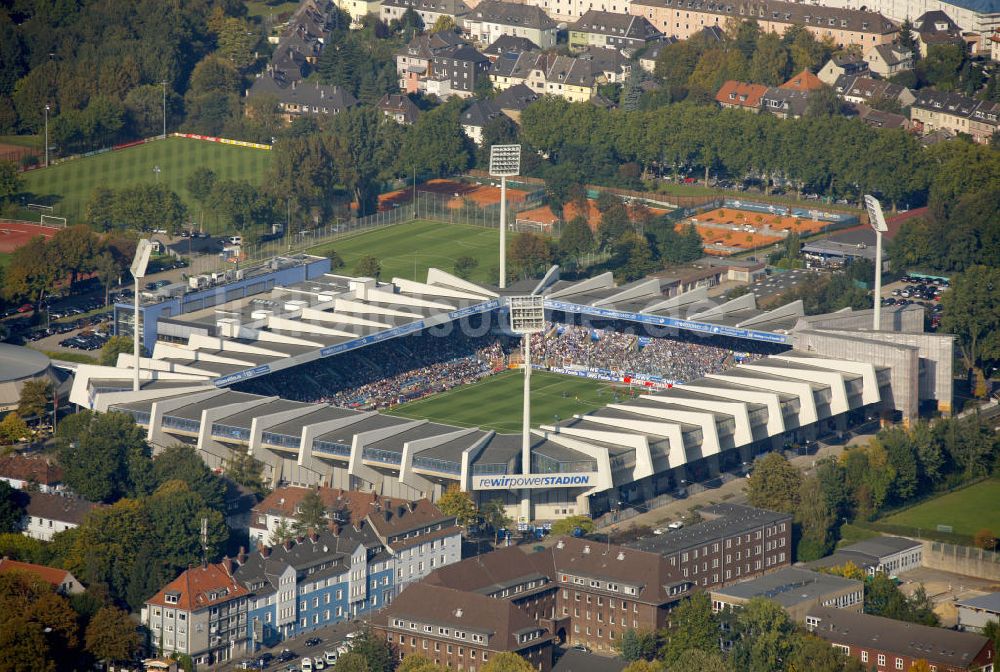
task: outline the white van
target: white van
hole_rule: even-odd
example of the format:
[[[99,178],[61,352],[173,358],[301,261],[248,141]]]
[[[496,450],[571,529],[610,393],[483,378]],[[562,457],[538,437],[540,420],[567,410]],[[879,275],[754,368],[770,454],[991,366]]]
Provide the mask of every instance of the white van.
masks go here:
[[[327,666],[322,657],[316,657],[313,661],[313,669],[317,671],[326,669]]]
[[[313,663],[312,659],[308,657],[303,657],[300,664],[302,672],[312,672],[313,668]]]
[[[332,666],[337,662],[339,655],[339,651],[324,651],[324,659],[327,664]]]

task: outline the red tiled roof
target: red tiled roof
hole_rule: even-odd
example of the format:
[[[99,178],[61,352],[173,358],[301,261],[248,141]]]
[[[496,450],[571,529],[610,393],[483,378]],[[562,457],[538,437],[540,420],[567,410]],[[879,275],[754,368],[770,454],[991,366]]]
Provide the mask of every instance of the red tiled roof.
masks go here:
[[[808,69],[804,69],[803,71],[794,76],[784,83],[780,85],[780,89],[803,91],[809,91],[821,89],[824,85],[822,81]]]
[[[234,579],[227,564],[220,563],[190,568],[181,574],[178,578],[164,586],[158,593],[148,600],[147,604],[176,608],[187,611],[196,611],[246,595],[250,592]],[[165,598],[168,594],[176,595],[178,601],[168,603]]]
[[[762,96],[767,92],[767,86],[743,82],[728,79],[720,88],[715,97],[716,101],[723,105],[732,105],[750,108],[759,108]]]
[[[47,566],[11,560],[8,558],[0,558],[0,573],[21,572],[31,575],[56,587],[61,586],[66,580],[68,572],[65,570]]]

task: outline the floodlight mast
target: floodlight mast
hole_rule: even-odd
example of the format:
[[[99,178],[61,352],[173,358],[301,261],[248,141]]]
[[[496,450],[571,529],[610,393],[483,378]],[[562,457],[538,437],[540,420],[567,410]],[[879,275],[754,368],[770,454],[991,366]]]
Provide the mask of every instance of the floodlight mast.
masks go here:
[[[140,352],[139,307],[139,289],[140,281],[145,275],[152,249],[152,242],[148,239],[140,239],[130,269],[134,279],[133,351],[133,391],[138,393],[140,385]]]
[[[506,230],[507,226],[506,205],[506,177],[519,175],[521,152],[521,145],[491,145],[489,171],[492,177],[501,177],[500,224],[500,246],[499,281],[498,286],[502,289],[506,287]]]
[[[870,224],[876,235],[875,285],[875,293],[873,305],[873,329],[877,331],[880,329],[881,295],[882,283],[882,234],[888,230],[880,202],[873,195],[864,195],[864,201],[869,216]]]
[[[513,296],[509,298],[510,319],[512,332],[523,335],[523,351],[524,379],[522,429],[522,474],[531,474],[531,445],[530,422],[531,412],[530,395],[531,361],[530,346],[531,336],[544,330],[544,300],[542,296],[530,295],[528,296]],[[522,489],[521,496],[520,518],[525,522],[531,522],[531,489]]]

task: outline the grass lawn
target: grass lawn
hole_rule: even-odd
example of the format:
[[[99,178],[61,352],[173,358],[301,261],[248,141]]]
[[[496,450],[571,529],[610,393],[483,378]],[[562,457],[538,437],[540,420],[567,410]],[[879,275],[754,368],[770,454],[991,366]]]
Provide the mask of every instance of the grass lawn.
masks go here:
[[[281,2],[278,4],[270,4],[266,2],[258,0],[243,2],[247,8],[249,17],[266,16],[273,15],[276,17],[280,14],[286,12],[294,12],[299,4],[297,1]]]
[[[388,412],[393,415],[469,427],[475,426],[507,433],[515,433],[521,430],[523,371],[513,370],[495,375],[476,383],[464,386],[402,405]],[[615,394],[610,384],[552,373],[535,371],[532,375],[532,426],[555,422],[555,415],[564,420],[576,413],[586,413],[612,402]]]
[[[12,255],[9,253],[0,253],[0,269],[5,268],[9,263]]]
[[[424,281],[428,267],[435,267],[447,272],[453,272],[455,261],[462,256],[470,256],[479,260],[479,266],[471,272],[470,279],[474,281],[496,283],[497,279],[499,235],[497,230],[473,226],[423,221],[416,221],[358,234],[313,248],[308,252],[325,257],[335,250],[345,262],[344,272],[350,274],[362,256],[371,255],[380,260],[382,267],[381,278],[388,280],[394,277]]]
[[[7,144],[43,150],[44,142],[41,136],[37,135],[0,135],[0,144]]]
[[[154,167],[160,166],[159,179],[179,194],[191,210],[192,217],[198,214],[197,204],[190,198],[186,185],[187,178],[197,167],[211,168],[221,180],[244,179],[258,185],[262,182],[271,157],[268,151],[182,138],[169,138],[164,140],[123,150],[71,161],[45,169],[31,171],[25,175],[25,191],[32,192],[30,202],[54,205],[53,215],[67,217],[69,224],[81,222],[87,202],[94,188],[99,186],[118,188],[129,185],[156,181]]]
[[[986,528],[996,533],[1000,530],[1000,479],[991,479],[963,489],[937,497],[922,504],[891,516],[880,521],[890,524],[911,526],[933,531],[940,525],[951,525],[954,533],[972,536],[981,529]]]
[[[97,356],[93,356],[82,353],[74,353],[51,351],[41,350],[42,353],[46,355],[51,359],[78,363],[91,364],[96,364],[99,360]]]

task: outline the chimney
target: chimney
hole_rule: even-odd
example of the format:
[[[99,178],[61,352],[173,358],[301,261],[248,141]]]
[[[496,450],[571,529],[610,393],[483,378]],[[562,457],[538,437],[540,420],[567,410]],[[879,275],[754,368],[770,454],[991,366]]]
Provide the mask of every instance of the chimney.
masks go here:
[[[233,564],[231,558],[225,557],[220,561],[220,565],[227,575],[231,575],[233,570]]]
[[[416,502],[412,501],[408,502],[407,507],[408,508],[410,512],[414,512],[416,508]]]
[[[305,537],[298,535],[295,539],[296,544],[301,544],[305,541]]]
[[[330,524],[330,528],[334,536],[339,536],[341,533],[341,525],[337,520]]]
[[[314,544],[318,539],[318,535],[315,529],[311,528],[309,528],[308,533],[308,537]]]
[[[261,555],[263,558],[267,558],[270,556],[271,552],[271,548],[266,546],[262,546],[260,549]]]
[[[286,551],[290,551],[292,549],[293,545],[293,540],[289,539],[284,542],[283,546]],[[589,551],[589,547],[587,547],[588,549]]]

